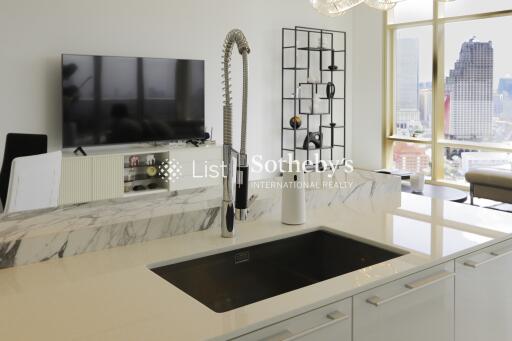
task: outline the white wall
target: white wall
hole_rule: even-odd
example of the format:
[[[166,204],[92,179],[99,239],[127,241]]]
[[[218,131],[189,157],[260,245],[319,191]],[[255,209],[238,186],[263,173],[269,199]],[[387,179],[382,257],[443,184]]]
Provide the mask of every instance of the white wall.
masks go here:
[[[5,133],[10,132],[45,133],[49,135],[50,149],[57,149],[61,147],[60,70],[60,55],[64,53],[206,59],[206,126],[214,128],[214,138],[220,142],[222,137],[221,68],[221,47],[226,33],[236,26],[244,31],[252,48],[250,56],[250,88],[248,154],[261,153],[266,160],[280,158],[281,28],[299,25],[348,31],[348,114],[347,125],[350,126],[352,48],[352,11],[338,18],[328,18],[315,12],[306,0],[121,0],[0,0],[0,159],[4,150]],[[235,110],[241,106],[241,61],[235,56],[233,64],[233,75]],[[371,72],[376,65],[360,65],[357,70],[366,74]],[[374,115],[360,103],[358,110]],[[367,50],[358,44],[358,54]],[[359,22],[356,29],[367,29]],[[237,134],[240,126],[238,120],[235,125]],[[350,153],[350,131],[347,137]],[[359,121],[353,127],[359,129]]]
[[[354,57],[352,87],[353,94],[352,117],[352,157],[356,166],[360,168],[373,170],[383,167],[382,147],[383,139],[382,133],[383,117],[382,113],[384,100],[382,91],[383,73],[383,63],[382,59],[383,47],[383,33],[384,13],[366,6],[357,6],[353,11],[353,53]]]

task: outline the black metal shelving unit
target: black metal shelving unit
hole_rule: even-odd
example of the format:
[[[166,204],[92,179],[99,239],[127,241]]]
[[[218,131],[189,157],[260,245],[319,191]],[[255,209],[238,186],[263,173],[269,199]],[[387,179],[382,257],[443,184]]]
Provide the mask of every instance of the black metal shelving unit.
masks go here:
[[[344,160],[346,156],[346,131],[345,127],[346,121],[346,32],[298,26],[292,28],[282,28],[282,76],[281,129],[281,158],[286,153],[293,153],[293,159],[297,159],[297,152],[306,152],[305,159],[310,160],[311,152],[318,151],[320,160],[334,159],[335,153],[335,148],[342,148],[341,156]],[[327,102],[327,110],[319,111],[315,108],[314,93],[325,89],[328,82],[335,84],[336,92],[334,98],[320,97],[320,101]],[[323,135],[321,148],[304,148],[303,141],[297,141],[304,131],[304,138],[317,131]],[[288,120],[296,115],[302,118],[302,125],[298,128],[291,127]],[[339,65],[338,69],[331,69],[325,62],[327,53],[327,59]],[[293,94],[284,92],[287,86],[292,80],[287,78],[293,78]],[[335,78],[336,73],[340,73],[337,80],[343,83],[343,88],[339,93]],[[310,82],[310,76],[315,71],[320,76],[318,81]],[[335,136],[342,133],[341,142],[335,143]],[[326,131],[330,131],[330,141],[325,141]],[[333,109],[335,100],[343,103],[336,105],[337,110]],[[306,91],[311,91],[311,96],[303,96]],[[292,134],[293,146],[285,140],[290,140]],[[310,110],[303,110],[304,103],[311,103],[305,106]],[[315,46],[312,42],[316,40],[319,44]],[[319,60],[315,63],[314,56]],[[301,89],[299,95],[297,89]]]

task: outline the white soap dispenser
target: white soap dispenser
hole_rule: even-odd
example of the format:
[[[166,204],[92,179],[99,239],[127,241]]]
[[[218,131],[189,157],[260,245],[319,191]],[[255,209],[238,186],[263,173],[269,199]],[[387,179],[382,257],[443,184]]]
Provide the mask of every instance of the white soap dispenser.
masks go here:
[[[282,196],[282,223],[292,225],[298,225],[306,223],[306,206],[304,173],[300,166],[300,162],[296,161],[291,163],[285,162],[283,163]]]

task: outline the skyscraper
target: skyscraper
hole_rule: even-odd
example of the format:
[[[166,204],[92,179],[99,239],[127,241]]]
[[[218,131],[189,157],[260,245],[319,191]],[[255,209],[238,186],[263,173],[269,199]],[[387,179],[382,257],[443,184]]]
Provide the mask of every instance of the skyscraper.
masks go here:
[[[428,83],[421,83],[419,89],[419,110],[421,114],[421,121],[425,127],[430,127],[432,121],[433,105],[432,86],[430,82]]]
[[[494,97],[495,101],[496,114],[499,114],[500,118],[507,121],[512,121],[512,78],[509,74],[499,80],[498,90]]]
[[[506,77],[500,78],[497,92],[500,94],[505,94],[505,93],[512,96],[512,76],[508,75]]]
[[[403,38],[398,40],[397,44],[396,59],[396,122],[399,127],[407,128],[411,121],[420,122],[419,101],[419,46],[418,39],[412,38]]]
[[[446,80],[446,94],[448,106],[448,127],[447,132],[450,139],[480,140],[492,137],[493,93],[493,69],[494,55],[492,42],[478,42],[473,38],[462,45],[458,59]]]
[[[410,38],[403,38],[398,40],[397,53],[397,57],[396,61],[397,65],[397,107],[398,111],[409,111],[418,110],[419,106],[418,104],[419,74],[419,46],[418,39]]]

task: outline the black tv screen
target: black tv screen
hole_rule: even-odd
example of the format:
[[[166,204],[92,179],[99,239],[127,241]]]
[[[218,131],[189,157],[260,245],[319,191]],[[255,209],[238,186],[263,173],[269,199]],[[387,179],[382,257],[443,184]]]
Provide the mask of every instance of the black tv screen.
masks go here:
[[[197,60],[73,55],[62,55],[63,138],[63,147],[70,147],[145,142],[176,140],[203,137],[205,109],[204,94],[204,61]]]

